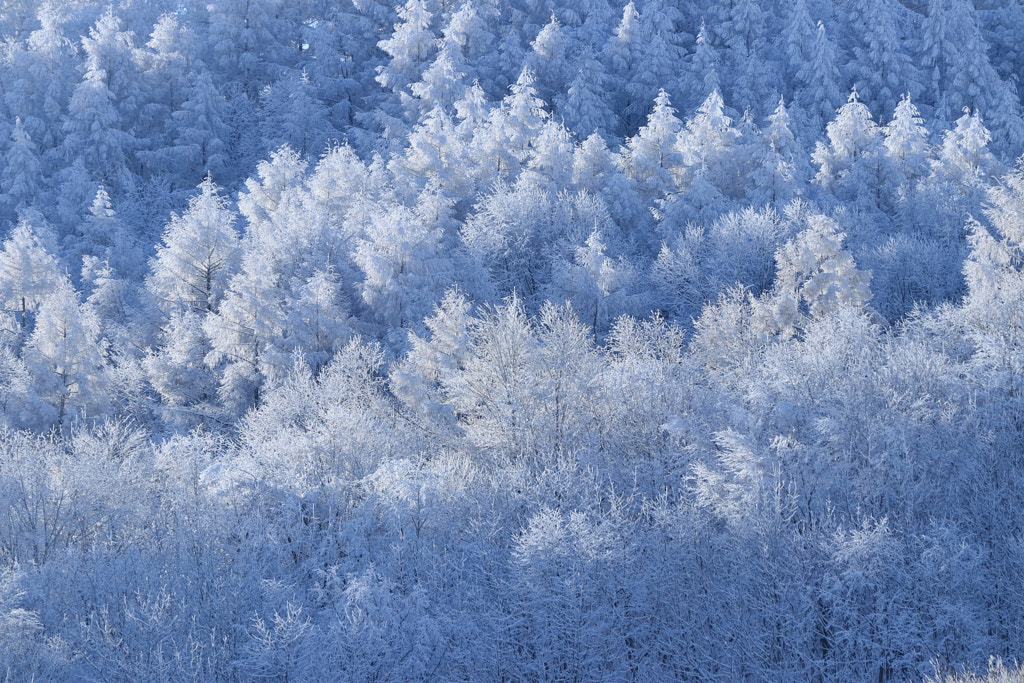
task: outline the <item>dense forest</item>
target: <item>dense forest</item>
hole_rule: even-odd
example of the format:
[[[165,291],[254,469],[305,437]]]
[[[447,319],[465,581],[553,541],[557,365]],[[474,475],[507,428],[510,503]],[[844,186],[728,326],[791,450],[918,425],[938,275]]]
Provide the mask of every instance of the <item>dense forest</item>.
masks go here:
[[[891,681],[987,670],[991,658],[1024,658],[1024,121],[1018,80],[1024,73],[1024,7],[1016,0],[199,0],[9,0],[0,11],[0,681]]]

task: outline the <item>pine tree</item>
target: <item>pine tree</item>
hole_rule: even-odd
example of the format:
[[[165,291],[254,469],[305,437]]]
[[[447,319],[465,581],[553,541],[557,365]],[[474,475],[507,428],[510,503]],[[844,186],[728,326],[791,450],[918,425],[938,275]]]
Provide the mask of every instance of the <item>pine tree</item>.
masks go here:
[[[299,53],[294,42],[301,38],[302,32],[287,11],[288,5],[280,0],[211,0],[207,7],[209,21],[206,63],[227,80],[240,83],[248,99],[255,100],[261,91],[274,80],[278,66],[294,67],[294,59]]]
[[[689,59],[684,72],[683,80],[684,96],[683,105],[685,109],[696,108],[713,92],[720,91],[719,57],[715,48],[711,42],[708,30],[702,18],[700,29],[697,35],[695,49]]]
[[[802,147],[797,141],[791,129],[791,120],[783,99],[780,95],[779,105],[767,120],[767,125],[762,134],[756,160],[757,164],[753,179],[752,196],[748,193],[748,198],[777,205],[785,204],[795,196],[809,177],[809,166],[806,154]]]
[[[435,50],[435,37],[431,28],[433,17],[426,0],[408,0],[398,13],[402,23],[395,25],[393,34],[388,38],[379,42],[378,47],[390,57],[390,61],[385,65],[378,67],[377,83],[396,94],[405,93],[411,85],[419,80],[421,73]]]
[[[969,0],[931,0],[922,43],[922,61],[929,70],[927,93],[930,103],[934,105],[936,117],[946,123],[966,107],[976,110],[991,123],[999,138],[997,146],[1015,155],[1024,143],[1024,128],[1021,121],[1021,108],[1012,86],[1001,79],[989,61],[987,45],[980,28],[977,11]]]
[[[405,329],[415,329],[440,300],[441,295],[452,283],[453,275],[450,261],[441,248],[441,232],[428,226],[410,210],[400,205],[392,205],[371,213],[364,225],[364,237],[357,240],[353,257],[365,276],[360,286],[363,300],[377,320],[396,332],[402,329],[400,343],[405,343]]]
[[[227,171],[228,156],[231,131],[228,121],[230,116],[229,104],[216,87],[209,72],[204,70],[196,76],[180,109],[172,113],[173,149],[175,161],[186,165],[187,172],[178,165],[178,172],[184,179],[189,180],[189,175],[221,174]]]
[[[989,179],[998,174],[999,168],[997,161],[987,146],[992,137],[977,111],[971,113],[966,111],[956,122],[955,128],[944,133],[941,146],[937,153],[937,157],[932,163],[933,172],[941,179],[960,185],[964,189],[971,188],[986,183]]]
[[[318,97],[313,86],[305,72],[288,72],[261,93],[261,115],[260,127],[263,149],[273,150],[287,144],[301,156],[319,156],[326,147],[332,131],[329,127],[326,107]]]
[[[203,319],[203,329],[210,341],[211,349],[204,360],[209,367],[220,372],[218,396],[223,406],[235,416],[260,403],[261,391],[269,379],[280,380],[292,365],[290,357],[281,347],[280,341],[286,333],[283,294],[278,272],[267,264],[260,254],[250,251],[246,255],[240,270],[232,276],[219,306]]]
[[[844,201],[871,201],[877,208],[883,208],[899,181],[884,143],[882,131],[872,118],[871,113],[853,90],[846,104],[838,110],[836,118],[827,125],[828,145],[818,142],[812,160],[820,167],[814,181],[829,190]],[[865,192],[865,188],[870,188],[874,192]]]
[[[434,60],[423,72],[419,80],[410,86],[412,97],[403,94],[403,100],[410,115],[420,120],[435,108],[439,108],[445,112],[454,112],[454,104],[463,97],[466,87],[465,79],[466,67],[461,45],[452,37],[447,35],[441,41],[438,53]]]
[[[605,48],[605,58],[609,65],[609,72],[613,77],[616,90],[615,102],[613,106],[614,111],[620,112],[627,131],[639,126],[650,101],[650,97],[638,97],[634,90],[628,87],[630,76],[637,67],[641,59],[641,52],[642,39],[640,35],[639,16],[634,0],[630,0],[624,7],[621,19],[611,38]]]
[[[568,78],[568,67],[566,60],[569,47],[569,37],[554,14],[552,14],[550,21],[543,27],[531,43],[531,51],[527,57],[526,63],[534,73],[536,80],[534,86],[537,90],[539,97],[548,101],[553,99],[554,94],[564,92]]]
[[[767,47],[764,29],[771,28],[773,16],[763,9],[759,0],[734,0],[729,7],[722,9],[722,18],[717,28],[725,48],[726,62],[730,65],[734,75],[732,93],[732,99],[739,109],[752,111],[763,115],[760,109],[765,101],[770,101],[773,91],[777,92],[772,72],[766,69]]]
[[[136,142],[133,136],[122,129],[123,121],[115,105],[114,95],[107,86],[106,72],[89,70],[83,80],[75,89],[68,107],[68,113],[63,126],[66,137],[64,143],[68,157],[81,156],[88,170],[104,182],[111,183],[116,180],[117,174],[124,166]]]
[[[778,251],[776,256],[777,270],[774,306],[778,322],[785,328],[800,328],[799,315],[809,315],[818,319],[847,306],[862,310],[872,297],[869,287],[870,273],[858,269],[849,251],[843,249],[844,234],[840,232],[838,223],[822,215],[811,215],[806,218],[807,227]]]
[[[521,177],[524,182],[535,183],[554,195],[567,188],[572,183],[573,144],[569,131],[561,124],[548,119],[532,142],[532,153],[527,164],[527,168]]]
[[[528,158],[531,141],[539,131],[548,115],[533,86],[534,78],[533,72],[526,66],[500,106],[491,109],[485,122],[475,133],[472,143],[473,155],[477,161],[476,174],[480,183],[516,177],[522,165]]]
[[[799,74],[812,59],[812,48],[817,38],[816,25],[809,12],[807,0],[794,0],[790,3],[782,30],[779,35],[780,53],[786,54],[786,78],[783,79],[784,95],[793,101],[795,97],[795,90],[799,83]]]
[[[579,138],[583,138],[595,132],[612,136],[617,128],[618,120],[609,105],[607,94],[610,89],[611,80],[605,72],[602,64],[589,48],[585,48],[576,58],[577,68],[564,93],[555,96],[554,107],[555,113],[563,118],[566,126]]]
[[[140,74],[135,59],[136,52],[132,33],[122,30],[122,22],[113,13],[112,7],[108,9],[89,30],[89,35],[82,38],[82,46],[85,57],[84,69],[86,73],[103,74],[104,85],[111,94],[112,101],[125,130],[133,129],[141,104]]]

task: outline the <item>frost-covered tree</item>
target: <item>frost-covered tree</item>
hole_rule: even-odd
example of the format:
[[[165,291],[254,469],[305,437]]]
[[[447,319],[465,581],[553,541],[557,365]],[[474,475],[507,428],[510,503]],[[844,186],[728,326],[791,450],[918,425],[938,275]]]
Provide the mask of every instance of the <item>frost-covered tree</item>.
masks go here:
[[[162,162],[176,164],[171,168],[186,181],[197,175],[214,174],[218,175],[227,171],[229,146],[232,132],[228,123],[230,116],[229,104],[216,87],[209,72],[204,70],[197,75],[179,109],[171,114],[170,126],[173,146],[165,152],[170,156],[161,157]]]
[[[428,225],[412,211],[400,205],[382,207],[370,213],[364,226],[364,236],[356,241],[353,258],[365,276],[360,286],[363,300],[377,320],[396,333],[401,329],[404,343],[404,329],[414,329],[433,308],[452,280],[451,261],[443,252],[440,231]]]
[[[834,120],[827,125],[828,145],[818,141],[812,159],[820,168],[814,180],[842,200],[873,204],[880,208],[885,206],[891,193],[899,182],[892,160],[885,145],[882,130],[873,119],[870,112],[854,89],[845,105],[839,109]]]
[[[11,144],[5,156],[5,167],[0,175],[0,187],[8,212],[14,212],[28,207],[33,203],[42,180],[41,165],[38,155],[38,149],[26,131],[19,116],[15,121],[15,126],[11,133]]]
[[[151,263],[151,273],[147,281],[147,287],[164,313],[190,310],[201,313],[216,310],[224,294],[228,282],[239,263],[239,237],[234,227],[235,215],[228,207],[211,177],[207,176],[199,186],[199,193],[190,200],[188,211],[179,216],[175,215],[167,225],[162,240]]]
[[[873,297],[869,288],[870,273],[858,269],[850,252],[843,248],[844,235],[835,221],[821,214],[811,214],[806,217],[806,228],[780,249],[776,255],[776,281],[773,308],[776,323],[783,329],[799,328],[801,314],[819,318],[847,307],[863,309]]]
[[[857,0],[848,4],[845,10],[846,29],[851,43],[852,57],[848,79],[871,111],[887,114],[895,109],[900,95],[917,87],[919,80],[910,55],[903,46],[905,42],[899,33],[898,8],[891,0]]]
[[[429,4],[426,0],[410,0],[397,12],[402,22],[395,25],[393,35],[377,43],[378,47],[390,57],[388,63],[379,67],[376,79],[380,85],[398,95],[405,92],[414,83],[420,80],[421,73],[436,50],[435,36],[431,27],[434,19]]]
[[[798,86],[796,90],[795,100],[808,116],[808,125],[813,134],[817,135],[832,118],[841,101],[841,83],[835,45],[827,34],[825,25],[819,21],[814,40],[810,47],[807,57],[797,73]]]
[[[697,34],[694,52],[689,56],[683,76],[682,86],[684,95],[683,105],[687,108],[695,108],[714,92],[721,91],[720,66],[718,53],[711,41],[707,26],[702,18],[700,28]]]
[[[910,181],[926,174],[928,167],[930,148],[928,142],[929,134],[917,109],[907,93],[896,107],[891,122],[884,127],[885,146],[905,177]]]
[[[89,70],[72,94],[63,126],[66,155],[71,158],[81,156],[90,172],[107,182],[115,180],[118,173],[126,164],[135,145],[135,138],[123,129],[124,121],[116,106],[115,96],[108,86],[106,73],[101,70]]]
[[[620,153],[622,157],[622,167],[628,178],[636,184],[638,192],[646,199],[662,197],[676,188],[683,170],[684,158],[678,147],[678,137],[682,129],[682,123],[676,116],[667,93],[663,89],[654,101],[654,106],[644,126],[633,136],[628,138]]]
[[[104,397],[102,369],[105,363],[103,342],[100,338],[100,323],[97,315],[80,303],[78,295],[67,278],[62,278],[51,292],[41,301],[35,327],[26,343],[25,359],[38,383],[41,396],[56,409],[58,423],[62,424],[72,411],[101,415]]]
[[[955,127],[943,134],[942,143],[932,163],[933,172],[942,179],[950,181],[964,189],[974,187],[984,183],[999,172],[998,163],[988,147],[992,137],[977,111],[971,112],[966,111],[957,121]]]
[[[17,225],[3,244],[3,248],[0,252],[0,298],[5,316],[3,327],[5,333],[17,335],[26,333],[32,329],[33,319],[42,303],[60,284],[62,280],[60,268],[57,260],[48,249],[31,223],[24,220]]]
[[[973,4],[964,0],[930,0],[928,7],[928,14],[921,46],[923,62],[928,70],[927,86],[930,102],[934,105],[937,118],[949,122],[966,107],[979,111],[999,134],[998,146],[1016,155],[1024,141],[1020,104],[1012,85],[1002,80],[990,63],[986,44],[980,28],[978,13]]]

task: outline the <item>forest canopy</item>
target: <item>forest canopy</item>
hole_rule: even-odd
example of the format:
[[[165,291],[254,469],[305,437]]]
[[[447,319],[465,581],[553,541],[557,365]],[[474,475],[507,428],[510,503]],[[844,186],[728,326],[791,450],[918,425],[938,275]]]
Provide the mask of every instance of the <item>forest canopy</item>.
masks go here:
[[[1024,99],[1024,6],[1015,0],[306,0],[121,0],[115,3],[13,0],[0,11],[0,676],[9,681],[414,681],[902,680],[977,671],[1024,656]]]

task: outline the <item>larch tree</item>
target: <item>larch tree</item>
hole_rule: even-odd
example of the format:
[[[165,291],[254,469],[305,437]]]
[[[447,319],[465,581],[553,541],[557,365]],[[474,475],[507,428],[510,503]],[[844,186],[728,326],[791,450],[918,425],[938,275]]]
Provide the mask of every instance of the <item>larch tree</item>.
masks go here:
[[[159,308],[167,315],[177,311],[193,311],[201,314],[215,311],[224,295],[229,280],[238,266],[240,256],[239,238],[234,226],[236,216],[228,207],[211,177],[207,177],[199,186],[199,193],[190,200],[188,210],[180,216],[174,215],[166,227],[162,239],[150,264],[151,272],[146,285],[155,298]]]
[[[41,165],[38,155],[38,149],[28,134],[19,116],[15,122],[11,135],[11,145],[6,154],[5,167],[0,175],[0,187],[8,212],[12,214],[31,205],[42,181]]]
[[[682,84],[684,96],[683,105],[686,109],[698,107],[713,92],[721,90],[720,77],[720,61],[717,49],[711,42],[710,33],[703,18],[696,39],[695,50],[688,58],[684,71]]]
[[[60,267],[57,260],[46,247],[31,223],[22,219],[3,243],[3,248],[0,252],[0,299],[6,319],[3,323],[5,333],[17,337],[30,332],[33,328],[35,318],[43,301],[60,285],[62,278]]]
[[[809,118],[807,123],[812,135],[816,137],[824,127],[833,117],[841,102],[840,87],[841,82],[835,45],[828,36],[824,24],[819,21],[815,37],[806,60],[797,72],[798,85],[795,96],[797,102]]]
[[[678,140],[683,124],[676,116],[667,93],[662,89],[654,102],[654,106],[644,126],[633,136],[627,139],[620,152],[622,167],[628,178],[634,182],[640,195],[646,199],[663,197],[677,188],[683,172],[684,158],[678,147]]]
[[[884,127],[885,140],[884,144],[907,180],[913,180],[926,174],[928,169],[930,150],[928,130],[924,127],[924,121],[907,93],[896,107],[891,122]]]
[[[421,73],[436,50],[435,37],[432,27],[434,17],[426,0],[409,0],[398,12],[401,22],[395,25],[394,30],[390,37],[378,43],[378,47],[390,57],[390,61],[378,68],[377,82],[383,87],[398,95],[406,93],[409,86],[418,81]]]
[[[897,9],[891,0],[858,0],[848,4],[846,9],[847,33],[852,44],[849,80],[871,111],[887,114],[895,110],[900,95],[908,91],[913,93],[920,83],[910,56],[903,47],[903,41],[898,32]]]
[[[86,411],[91,414],[101,414],[104,396],[102,371],[105,365],[104,342],[100,337],[100,322],[97,315],[87,307],[82,306],[77,293],[67,278],[62,278],[41,302],[35,327],[26,343],[25,358],[41,390],[40,394],[56,409],[58,424],[62,425],[72,410]]]
[[[397,341],[405,344],[405,330],[418,328],[427,314],[434,308],[444,291],[453,283],[452,264],[441,248],[441,232],[433,229],[407,208],[399,205],[379,207],[377,211],[371,212],[364,227],[365,237],[356,240],[353,258],[364,274],[360,289],[363,300],[376,319],[403,337]]]
[[[211,74],[204,69],[196,77],[179,109],[171,114],[171,126],[173,138],[172,157],[178,164],[185,164],[188,174],[178,165],[176,171],[188,180],[188,175],[217,174],[227,171],[229,146],[232,132],[228,122],[230,115],[230,105],[214,85]]]
[[[135,146],[135,137],[123,130],[124,122],[115,104],[115,94],[108,88],[106,72],[100,70],[89,70],[72,94],[63,128],[65,135],[64,144],[68,158],[80,156],[91,173],[108,183],[115,182],[119,171],[123,168]]]

